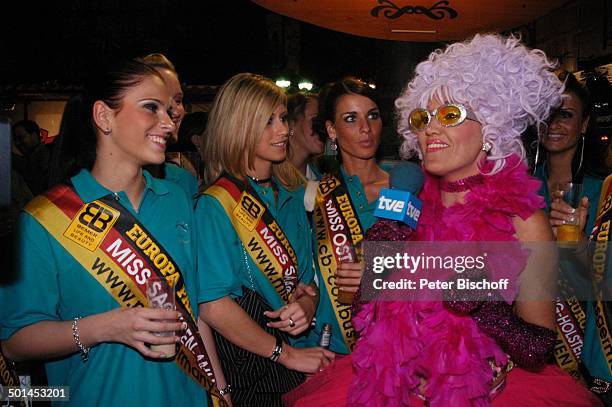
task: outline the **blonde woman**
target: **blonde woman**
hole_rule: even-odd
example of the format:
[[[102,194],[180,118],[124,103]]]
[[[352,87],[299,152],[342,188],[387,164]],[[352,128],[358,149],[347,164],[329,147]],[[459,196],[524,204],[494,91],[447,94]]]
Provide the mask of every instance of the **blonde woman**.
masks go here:
[[[172,103],[170,112],[172,120],[175,125],[175,129],[167,143],[171,145],[177,144],[179,129],[186,112],[183,101],[184,95],[179,78],[178,73],[173,63],[164,55],[160,53],[153,53],[141,58],[141,61],[157,71],[162,77],[171,96]],[[164,165],[153,166],[148,168],[155,177],[162,178],[175,183],[182,187],[186,192],[189,197],[193,197],[198,192],[199,186],[198,180],[192,163],[185,157],[178,156],[167,151]]]
[[[333,360],[333,353],[319,348],[300,348],[301,336],[310,326],[318,301],[315,295],[296,295],[297,291],[315,291],[303,289],[313,280],[313,267],[308,222],[303,205],[303,189],[300,185],[300,177],[286,159],[288,140],[286,95],[267,78],[249,73],[241,73],[229,79],[222,87],[216,97],[210,115],[205,137],[204,154],[206,158],[205,177],[208,186],[195,203],[198,233],[199,300],[202,319],[215,329],[222,364],[227,378],[232,387],[234,405],[281,405],[280,396],[303,381],[303,373],[315,373]]]

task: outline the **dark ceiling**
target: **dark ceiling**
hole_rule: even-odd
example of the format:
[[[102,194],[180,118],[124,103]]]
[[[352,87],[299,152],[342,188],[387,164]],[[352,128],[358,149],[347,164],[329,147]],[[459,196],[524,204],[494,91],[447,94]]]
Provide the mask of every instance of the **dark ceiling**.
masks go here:
[[[14,2],[10,10],[3,10],[4,18],[0,25],[0,56],[0,84],[33,84],[56,83],[63,85],[78,84],[94,66],[112,58],[138,56],[153,52],[164,52],[175,64],[186,84],[218,85],[237,72],[250,71],[273,76],[286,67],[285,43],[271,40],[270,27],[299,26],[298,59],[300,74],[320,84],[350,73],[373,78],[376,70],[376,40],[356,37],[292,21],[274,14],[246,0],[89,0],[39,1],[25,0]]]

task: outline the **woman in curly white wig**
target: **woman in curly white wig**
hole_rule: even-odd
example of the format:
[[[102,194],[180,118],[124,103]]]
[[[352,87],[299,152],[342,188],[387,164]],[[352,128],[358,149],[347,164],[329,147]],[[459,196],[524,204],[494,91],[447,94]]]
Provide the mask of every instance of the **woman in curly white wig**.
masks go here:
[[[542,51],[528,49],[517,38],[492,35],[477,35],[470,40],[434,52],[416,68],[416,74],[397,101],[400,134],[405,138],[402,148],[404,155],[416,154],[422,159],[427,181],[420,195],[424,205],[416,232],[417,239],[438,247],[440,241],[507,242],[503,250],[485,261],[490,281],[503,274],[516,283],[536,272],[541,281],[556,281],[554,264],[546,267],[545,251],[522,251],[519,242],[552,240],[552,233],[545,214],[541,210],[544,201],[538,194],[539,182],[527,175],[520,135],[529,125],[542,121],[561,102],[562,84],[551,71],[553,65]],[[587,406],[598,405],[598,400],[577,382],[554,365],[547,364],[556,342],[553,296],[546,297],[538,290],[538,301],[533,301],[535,287],[519,286],[513,293],[518,302],[494,292],[447,291],[436,301],[414,301],[365,303],[354,316],[354,323],[361,335],[350,358],[341,360],[303,386],[325,386],[317,394],[301,398],[295,405],[342,405],[360,406],[383,405],[475,406],[494,405],[558,405]],[[466,270],[462,276],[475,280],[484,278],[481,274]]]
[[[461,103],[474,114],[475,120],[482,125],[482,142],[487,152],[487,159],[493,163],[492,174],[500,171],[506,164],[506,158],[513,154],[525,159],[525,153],[520,137],[529,125],[544,121],[561,102],[560,83],[553,71],[554,65],[541,50],[531,50],[523,46],[518,38],[511,37],[506,40],[494,35],[476,35],[470,42],[454,43],[445,49],[433,52],[427,60],[418,64],[415,76],[396,102],[399,117],[398,130],[405,140],[401,148],[405,156],[418,155],[422,160],[423,152],[418,148],[417,133],[410,123],[410,114],[416,108],[426,108],[430,100]]]

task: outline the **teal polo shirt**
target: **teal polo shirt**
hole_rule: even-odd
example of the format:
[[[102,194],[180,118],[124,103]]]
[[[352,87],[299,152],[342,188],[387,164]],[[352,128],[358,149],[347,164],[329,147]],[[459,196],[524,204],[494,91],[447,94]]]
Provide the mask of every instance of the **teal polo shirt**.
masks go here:
[[[328,293],[323,282],[323,277],[319,269],[317,260],[315,257],[315,264],[317,271],[317,278],[319,282],[320,300],[316,315],[316,324],[308,336],[308,342],[309,346],[313,346],[317,345],[321,336],[322,328],[324,323],[329,323],[332,327],[332,332],[330,346],[330,350],[342,354],[348,354],[349,350],[344,341],[343,335],[334,313],[333,307]],[[368,203],[364,188],[358,176],[348,174],[342,165],[341,170],[352,202],[357,212],[358,218],[365,233],[378,219],[374,215],[374,211],[376,207],[377,200]],[[388,173],[395,166],[402,165],[402,161],[381,163],[381,168]],[[316,235],[313,226],[312,231],[313,244],[316,248]]]
[[[29,214],[22,212],[18,222],[18,265],[20,277],[15,284],[0,288],[0,340],[7,339],[20,328],[42,321],[70,321],[77,317],[83,317],[116,309],[120,306],[103,287]],[[102,343],[92,348],[87,362],[82,362],[79,352],[45,363],[49,386],[70,386],[70,404],[77,406],[93,405],[108,406],[126,405],[159,406],[207,405],[205,392],[172,361],[154,361],[143,358],[136,350],[119,343]],[[125,193],[118,192],[119,200],[156,238],[170,254],[178,265],[184,277],[188,295],[194,305],[198,282],[195,277],[195,232],[191,202],[181,188],[172,183],[154,178],[145,170],[146,187],[138,212],[134,211]],[[85,203],[110,194],[108,190],[98,183],[86,169],[71,179],[77,193]]]
[[[165,180],[172,182],[180,186],[187,194],[191,198],[195,197],[199,190],[199,185],[198,180],[193,174],[181,167],[175,164],[166,162],[164,164],[165,176]]]
[[[587,196],[589,200],[589,206],[587,222],[585,229],[585,233],[588,237],[592,230],[597,214],[597,209],[603,183],[603,179],[593,177],[589,175],[585,175],[583,179],[583,196]],[[536,168],[535,177],[542,181],[541,187],[538,193],[546,199],[546,210],[547,215],[550,211],[551,205],[551,199],[550,192],[548,189],[548,183],[546,169],[546,162]]]
[[[213,196],[203,194],[196,200],[195,219],[198,237],[198,276],[200,283],[200,289],[198,295],[198,303],[213,301],[228,296],[234,298],[242,295],[242,286],[252,289],[261,295],[272,309],[278,309],[284,305],[281,298],[249,255],[244,255],[242,244],[225,210]],[[295,191],[288,190],[275,181],[278,189],[278,197],[275,201],[273,188],[259,186],[249,180],[263,202],[281,227],[294,250],[298,260],[298,276],[300,281],[308,285],[312,282],[314,274],[310,230],[303,202],[304,188],[302,187]]]
[[[587,305],[587,314],[584,338],[584,343],[581,358],[584,364],[591,375],[608,381],[612,381],[612,377],[606,357],[603,353],[599,343],[598,332],[595,319],[596,319],[592,304],[590,301]],[[587,175],[585,175],[583,181],[583,195],[588,197],[590,206],[589,207],[587,223],[585,230],[587,237],[591,232],[595,222],[601,190],[604,180]],[[538,193],[546,198],[546,212],[549,213],[551,203],[547,180],[547,176],[544,164],[537,167],[535,176],[542,181],[542,185]],[[569,267],[569,264],[562,262],[560,267]]]

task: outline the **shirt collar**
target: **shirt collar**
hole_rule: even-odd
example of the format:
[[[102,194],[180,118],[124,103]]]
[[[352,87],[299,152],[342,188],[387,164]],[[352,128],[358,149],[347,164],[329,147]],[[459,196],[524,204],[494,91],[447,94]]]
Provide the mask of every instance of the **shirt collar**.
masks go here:
[[[279,182],[274,178],[271,180],[275,184],[278,191],[277,202],[276,204],[277,208],[281,208],[284,204],[292,199],[293,195],[296,191],[290,191],[287,189]],[[257,192],[261,196],[263,190],[266,190],[272,192],[272,187],[264,187],[256,183],[249,179],[247,180],[251,185]]]
[[[94,178],[89,170],[86,169],[82,169],[78,174],[71,178],[71,181],[76,191],[84,202],[91,202],[113,193],[103,186]],[[168,193],[167,187],[164,182],[153,177],[152,177],[148,171],[144,170],[143,173],[145,180],[145,190],[150,190],[157,195],[163,195]]]

